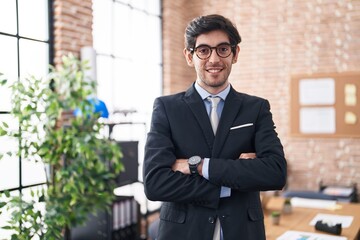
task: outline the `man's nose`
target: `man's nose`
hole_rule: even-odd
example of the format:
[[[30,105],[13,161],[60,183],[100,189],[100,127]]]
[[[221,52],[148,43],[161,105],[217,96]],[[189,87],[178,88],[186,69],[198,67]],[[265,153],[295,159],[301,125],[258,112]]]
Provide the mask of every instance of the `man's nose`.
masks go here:
[[[220,58],[217,53],[216,50],[217,49],[212,49],[209,59],[209,62],[219,62]]]

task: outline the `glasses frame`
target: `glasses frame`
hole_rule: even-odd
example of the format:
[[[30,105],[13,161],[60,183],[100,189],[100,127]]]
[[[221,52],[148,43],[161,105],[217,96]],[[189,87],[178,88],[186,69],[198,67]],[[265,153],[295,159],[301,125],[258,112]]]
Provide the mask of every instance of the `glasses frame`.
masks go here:
[[[202,60],[206,60],[210,58],[214,49],[215,49],[216,54],[221,58],[226,58],[230,56],[236,46],[237,45],[232,45],[229,43],[221,43],[214,47],[204,44],[202,44],[194,48],[190,48],[189,51],[190,49],[191,54],[193,54],[195,53],[198,58]],[[209,48],[210,49],[210,53],[208,57],[203,58],[199,56],[196,52],[196,50],[200,47],[204,47],[204,46]],[[218,52],[218,47],[222,46],[223,45],[230,46],[231,52],[230,50],[229,55],[225,56],[220,56]]]

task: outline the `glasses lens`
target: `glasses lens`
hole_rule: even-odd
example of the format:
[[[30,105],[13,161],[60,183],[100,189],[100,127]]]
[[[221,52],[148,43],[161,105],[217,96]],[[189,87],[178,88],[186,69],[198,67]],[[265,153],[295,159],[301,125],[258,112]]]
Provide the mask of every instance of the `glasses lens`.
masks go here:
[[[228,57],[231,53],[231,46],[228,44],[222,44],[218,46],[217,46],[216,50],[218,55],[223,58],[224,58]]]
[[[211,52],[211,48],[208,46],[207,46],[203,45],[205,46],[200,46],[196,48],[196,53],[198,57],[202,59],[207,58],[210,56]]]
[[[201,59],[206,59],[210,57],[212,52],[212,49],[216,49],[216,52],[219,57],[223,58],[227,58],[231,54],[232,50],[232,48],[230,44],[221,44],[216,47],[212,47],[205,45],[201,45],[195,48],[195,52],[197,56]]]

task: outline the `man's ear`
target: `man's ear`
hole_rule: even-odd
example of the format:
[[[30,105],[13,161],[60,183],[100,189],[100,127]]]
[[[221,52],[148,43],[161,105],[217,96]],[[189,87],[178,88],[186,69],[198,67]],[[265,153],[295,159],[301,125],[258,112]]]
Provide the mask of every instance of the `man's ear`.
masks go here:
[[[236,47],[236,52],[233,58],[232,64],[233,62],[233,64],[237,62],[238,56],[240,51],[240,47],[238,44]]]
[[[190,51],[185,48],[183,51],[183,53],[187,62],[188,66],[192,67],[194,66],[193,61],[193,56]]]

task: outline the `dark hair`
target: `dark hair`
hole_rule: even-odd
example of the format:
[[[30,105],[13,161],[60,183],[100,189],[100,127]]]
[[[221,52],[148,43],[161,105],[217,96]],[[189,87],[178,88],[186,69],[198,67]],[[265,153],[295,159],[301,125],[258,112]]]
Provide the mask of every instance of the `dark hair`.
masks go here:
[[[186,49],[190,50],[191,48],[195,48],[196,39],[200,35],[211,31],[218,30],[222,30],[228,35],[231,45],[236,45],[241,42],[241,38],[235,25],[228,19],[220,15],[213,14],[211,15],[201,16],[194,19],[189,23],[185,30],[185,45]],[[233,52],[235,52],[235,48],[233,48]]]

